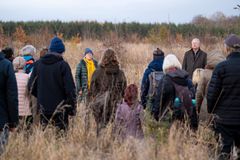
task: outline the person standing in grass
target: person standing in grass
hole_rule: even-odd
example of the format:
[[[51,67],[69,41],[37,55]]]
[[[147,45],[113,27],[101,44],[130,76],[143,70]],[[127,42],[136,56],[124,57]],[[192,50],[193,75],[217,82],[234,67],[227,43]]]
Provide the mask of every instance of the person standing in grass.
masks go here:
[[[117,105],[117,109],[115,119],[114,128],[114,132],[115,136],[121,140],[125,140],[128,137],[133,137],[139,139],[143,139],[144,137],[142,126],[144,113],[143,110],[143,106],[139,103],[138,98],[138,89],[136,85],[134,84],[130,84],[125,90],[124,97],[124,101],[121,103]]]
[[[98,65],[98,62],[94,59],[93,58],[93,52],[90,48],[86,48],[84,54],[84,58],[80,60],[80,62],[77,66],[75,77],[76,84],[76,88],[79,101],[81,102],[81,101],[85,102],[86,101],[86,97],[90,87],[90,83],[92,78],[92,76]]]
[[[19,119],[23,122],[21,128],[31,129],[30,128],[31,124],[33,123],[33,119],[30,107],[30,96],[27,89],[27,85],[29,80],[29,76],[24,70],[25,65],[25,61],[24,58],[20,57],[16,57],[13,61],[13,63],[14,69],[16,73],[15,74],[17,82],[18,90],[18,95],[19,103],[18,107],[19,111]]]
[[[74,116],[76,113],[76,94],[74,81],[72,75],[71,69],[69,65],[63,58],[63,54],[65,51],[65,47],[63,42],[59,37],[54,37],[51,41],[49,48],[49,52],[39,60],[39,61],[34,67],[29,82],[29,88],[33,87],[32,94],[37,98],[38,104],[40,108],[40,121],[41,125],[45,128],[49,124],[51,124],[57,128],[58,130],[67,131],[68,128],[69,116]]]
[[[198,38],[194,38],[192,41],[192,48],[188,51],[185,53],[183,61],[182,68],[183,69],[188,72],[190,78],[192,79],[193,72],[198,68],[203,68],[203,70],[205,66],[207,61],[207,54],[203,51],[200,48],[200,40]]]
[[[162,67],[164,59],[164,53],[161,49],[157,48],[153,53],[153,59],[149,64],[147,68],[144,73],[142,80],[141,87],[141,94],[140,92],[141,100],[141,104],[143,105],[144,109],[147,107],[147,103],[148,104],[153,108],[159,105],[159,99],[156,99],[156,95],[149,92],[154,92],[154,90],[152,84],[158,81],[161,77],[162,74],[163,76]],[[155,73],[157,73],[153,76],[150,76],[154,74]]]
[[[6,146],[8,140],[9,130],[12,131],[17,127],[19,119],[18,118],[18,95],[16,78],[15,76],[13,67],[10,61],[4,58],[4,54],[0,51],[0,155],[4,152],[5,144]]]
[[[104,53],[99,66],[94,73],[92,77],[90,88],[90,89],[87,100],[89,103],[88,105],[91,109],[93,113],[97,126],[97,135],[99,135],[101,129],[106,127],[109,122],[113,122],[115,115],[117,103],[119,103],[122,99],[124,95],[124,91],[126,87],[127,84],[126,79],[124,72],[120,69],[119,63],[115,52],[111,49],[107,49]]]
[[[225,46],[225,50],[227,54],[227,59],[216,66],[214,70],[208,87],[207,100],[208,113],[213,114],[214,118],[214,127],[215,133],[219,135],[220,153],[218,159],[229,159],[234,146],[237,148],[238,159],[240,159],[240,97],[239,99],[240,93],[240,39],[236,34],[231,34],[224,40]]]
[[[196,94],[196,106],[197,112],[199,116],[199,121],[204,122],[206,123],[209,118],[210,118],[210,114],[207,113],[207,103],[206,99],[208,87],[209,82],[211,78],[213,70],[216,66],[217,64],[226,59],[224,55],[219,51],[218,50],[214,50],[207,55],[207,65],[206,65],[204,70],[201,72],[199,80],[197,87]]]

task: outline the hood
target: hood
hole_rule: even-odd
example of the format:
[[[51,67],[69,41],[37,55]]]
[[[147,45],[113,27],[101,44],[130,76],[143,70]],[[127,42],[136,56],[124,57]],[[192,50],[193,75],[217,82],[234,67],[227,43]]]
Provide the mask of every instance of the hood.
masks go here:
[[[184,70],[177,69],[174,71],[168,72],[167,75],[168,76],[172,79],[171,80],[180,85],[187,86],[188,84],[188,76],[189,76],[187,72]]]
[[[22,57],[26,60],[25,61],[33,60],[34,62],[34,60],[33,56],[29,55],[25,55]]]
[[[51,65],[52,64],[56,63],[60,61],[63,61],[63,59],[61,55],[52,53],[49,53],[47,54],[40,59],[43,64]]]
[[[1,51],[0,53],[0,61],[4,59],[5,56],[4,55]]]
[[[163,62],[164,58],[160,58],[162,59],[158,59],[151,61],[149,65],[148,66],[149,69],[152,70],[158,71],[162,71]]]
[[[118,65],[109,65],[105,67],[102,68],[105,70],[106,74],[112,75],[113,74],[118,74],[119,70],[120,70]]]

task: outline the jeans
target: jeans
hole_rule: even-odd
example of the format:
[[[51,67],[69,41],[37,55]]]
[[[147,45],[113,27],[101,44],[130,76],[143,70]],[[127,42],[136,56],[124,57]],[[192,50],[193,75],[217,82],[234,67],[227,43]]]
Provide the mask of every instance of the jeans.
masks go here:
[[[9,130],[7,126],[5,126],[2,130],[1,132],[0,130],[0,155],[4,152],[5,148],[6,144],[7,146],[9,134]]]

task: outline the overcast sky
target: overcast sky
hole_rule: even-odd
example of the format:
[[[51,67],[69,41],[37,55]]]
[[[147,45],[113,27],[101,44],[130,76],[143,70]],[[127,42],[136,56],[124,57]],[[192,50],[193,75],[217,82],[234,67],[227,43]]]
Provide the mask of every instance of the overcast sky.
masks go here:
[[[207,17],[211,16],[214,13],[220,11],[228,16],[240,14],[240,10],[235,10],[233,9],[240,1],[236,0],[0,0],[0,21],[11,21],[9,20],[17,21],[42,20],[54,20],[71,21],[96,20],[102,22],[106,21],[117,22],[131,22],[131,21],[151,23],[158,22],[166,22],[183,23],[191,21],[193,17],[200,14]]]

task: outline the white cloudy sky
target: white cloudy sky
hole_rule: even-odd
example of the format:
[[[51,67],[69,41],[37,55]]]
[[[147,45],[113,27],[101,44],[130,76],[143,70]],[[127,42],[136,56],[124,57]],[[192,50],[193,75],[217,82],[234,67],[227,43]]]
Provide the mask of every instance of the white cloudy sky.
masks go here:
[[[240,1],[236,0],[0,0],[0,20],[3,21],[15,20],[13,21],[46,20],[61,20],[65,21],[80,20],[90,20],[120,22],[124,21],[129,22],[129,21],[146,22],[169,22],[182,23],[191,21],[193,17],[200,14],[208,17],[217,11],[221,11],[227,16],[240,14],[240,10],[235,10],[233,9]]]

